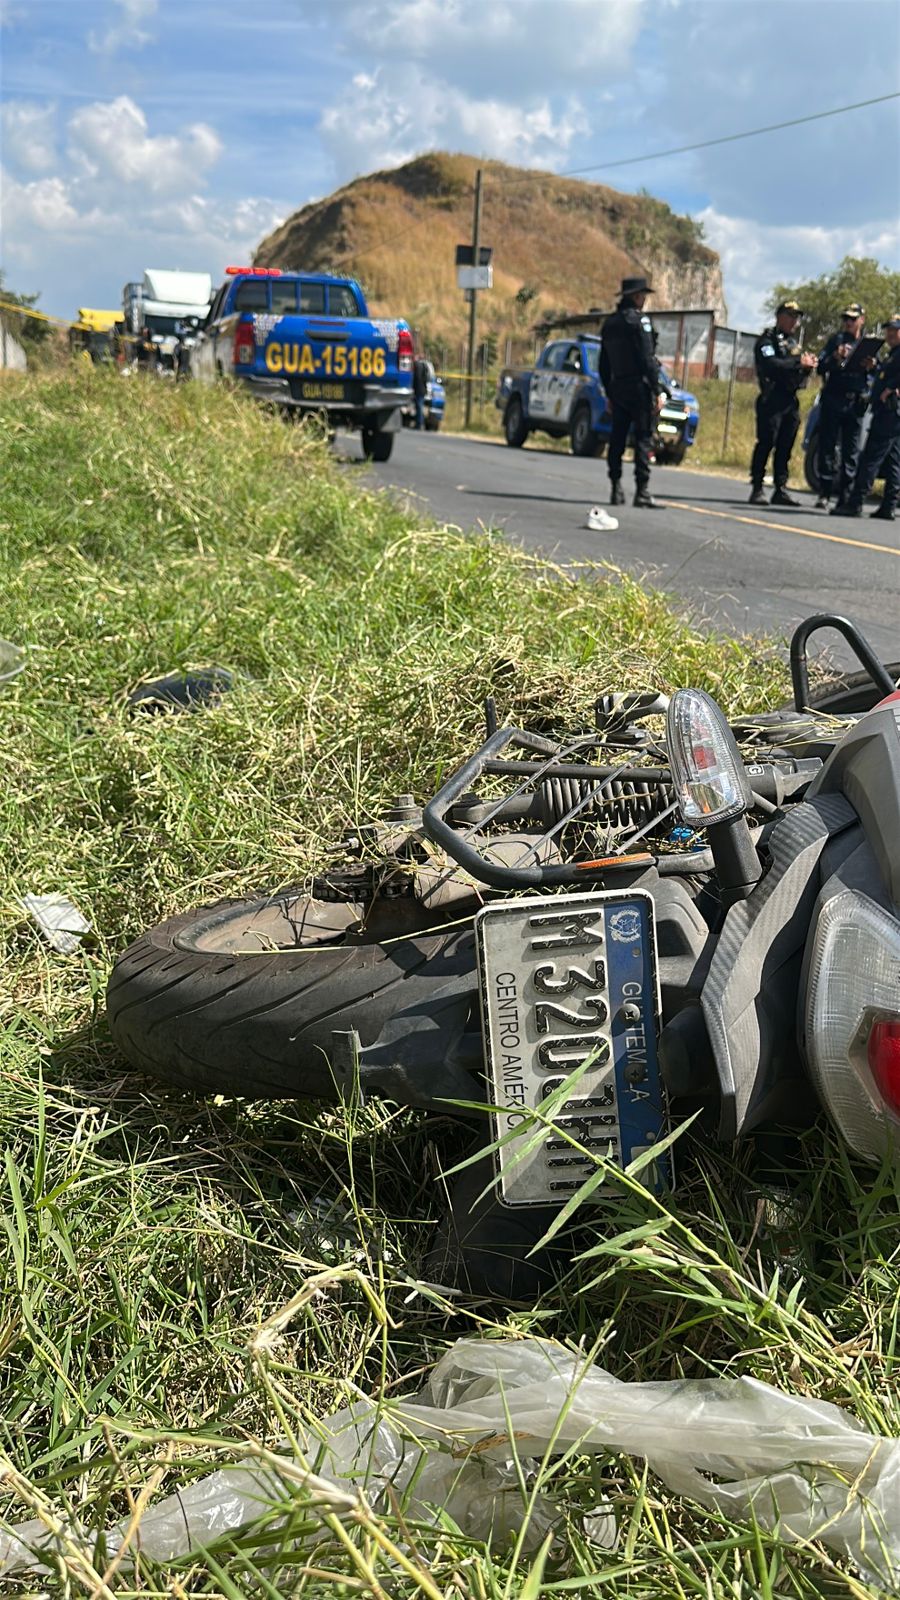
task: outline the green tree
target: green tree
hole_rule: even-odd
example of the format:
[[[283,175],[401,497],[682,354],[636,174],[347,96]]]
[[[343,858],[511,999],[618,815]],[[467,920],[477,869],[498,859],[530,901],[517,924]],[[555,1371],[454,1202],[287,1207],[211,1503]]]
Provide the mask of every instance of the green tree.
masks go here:
[[[35,349],[43,345],[51,330],[52,324],[36,318],[17,314],[6,309],[11,304],[27,309],[34,308],[40,297],[39,293],[27,295],[17,293],[6,287],[4,270],[0,269],[0,301],[4,302],[2,310],[8,329],[26,349],[30,348]]]
[[[773,314],[777,305],[785,299],[796,299],[804,309],[803,342],[807,348],[821,349],[831,333],[838,330],[841,312],[849,303],[858,302],[865,306],[867,329],[874,332],[880,324],[900,308],[900,273],[882,266],[873,258],[856,258],[848,255],[834,270],[804,284],[776,284],[767,301],[767,310]]]

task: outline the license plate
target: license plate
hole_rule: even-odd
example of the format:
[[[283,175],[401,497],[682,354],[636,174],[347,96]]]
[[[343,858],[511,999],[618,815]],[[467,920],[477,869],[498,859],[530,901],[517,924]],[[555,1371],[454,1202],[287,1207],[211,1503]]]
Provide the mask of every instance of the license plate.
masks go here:
[[[665,421],[659,421],[657,429],[658,433],[663,434],[674,435],[680,432],[679,426]]]
[[[346,390],[346,384],[324,380],[322,381],[301,381],[298,385],[299,399],[315,402],[343,402],[347,399]]]
[[[594,1171],[598,1154],[621,1168],[660,1140],[666,1114],[655,1049],[659,1006],[652,896],[631,890],[513,900],[483,909],[475,921],[485,1057],[493,1102],[500,1198],[509,1206],[562,1205]],[[531,1114],[592,1056],[543,1138],[528,1150],[540,1125]],[[665,1156],[642,1172],[642,1181],[660,1189],[671,1179]],[[599,1197],[615,1186],[606,1183],[592,1192]]]

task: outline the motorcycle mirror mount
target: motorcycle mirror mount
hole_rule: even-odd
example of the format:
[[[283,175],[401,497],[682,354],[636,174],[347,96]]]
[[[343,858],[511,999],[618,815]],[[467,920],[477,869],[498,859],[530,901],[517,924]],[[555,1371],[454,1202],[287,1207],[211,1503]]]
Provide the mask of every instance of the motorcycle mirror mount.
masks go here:
[[[670,765],[679,809],[687,826],[706,829],[725,905],[748,896],[761,875],[761,865],[745,815],[754,801],[744,764],[725,715],[710,695],[696,688],[677,689],[670,702],[667,714],[667,739]]]

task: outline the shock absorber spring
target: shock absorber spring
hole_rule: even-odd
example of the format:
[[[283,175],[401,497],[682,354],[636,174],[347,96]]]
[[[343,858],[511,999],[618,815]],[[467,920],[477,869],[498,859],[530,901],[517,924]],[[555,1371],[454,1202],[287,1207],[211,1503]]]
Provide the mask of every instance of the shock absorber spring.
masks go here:
[[[675,799],[674,791],[668,783],[641,783],[635,780],[609,780],[604,786],[602,792],[591,797],[591,792],[597,785],[591,780],[553,777],[544,780],[539,787],[544,826],[554,826],[581,800],[582,806],[579,817],[604,826],[619,828],[639,828],[647,825],[655,816],[668,808]]]

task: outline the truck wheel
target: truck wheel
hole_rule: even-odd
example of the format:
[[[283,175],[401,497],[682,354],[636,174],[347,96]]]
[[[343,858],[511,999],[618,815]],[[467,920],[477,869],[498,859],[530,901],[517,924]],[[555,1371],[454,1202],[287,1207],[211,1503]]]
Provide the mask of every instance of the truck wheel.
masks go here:
[[[378,462],[388,462],[392,452],[395,434],[388,432],[364,429],[362,433],[362,445],[365,458]]]
[[[586,406],[579,406],[576,410],[572,419],[570,429],[570,438],[572,453],[579,457],[594,457],[597,452],[597,442],[595,433],[592,427],[590,409]]]
[[[681,445],[670,446],[661,451],[657,450],[656,455],[656,460],[659,465],[668,465],[677,466],[683,462],[686,451],[686,445]]]
[[[518,448],[524,445],[529,433],[529,429],[525,420],[521,399],[516,395],[510,400],[504,415],[504,432],[507,445],[514,448]]]
[[[805,476],[809,488],[818,495],[820,491],[819,458],[819,435],[817,431],[805,450],[804,465]],[[835,470],[837,476],[838,457],[836,450]]]
[[[289,890],[275,897],[226,902],[178,915],[146,932],[117,959],[107,988],[107,1015],[113,1040],[132,1068],[187,1091],[258,1098],[339,1098],[330,1062],[333,1030],[356,1029],[363,1045],[373,1042],[397,1008],[428,996],[473,964],[472,930],[452,925],[407,897],[327,902]]]
[[[425,430],[431,432],[438,432],[441,424],[441,417],[428,416],[425,422]]]

